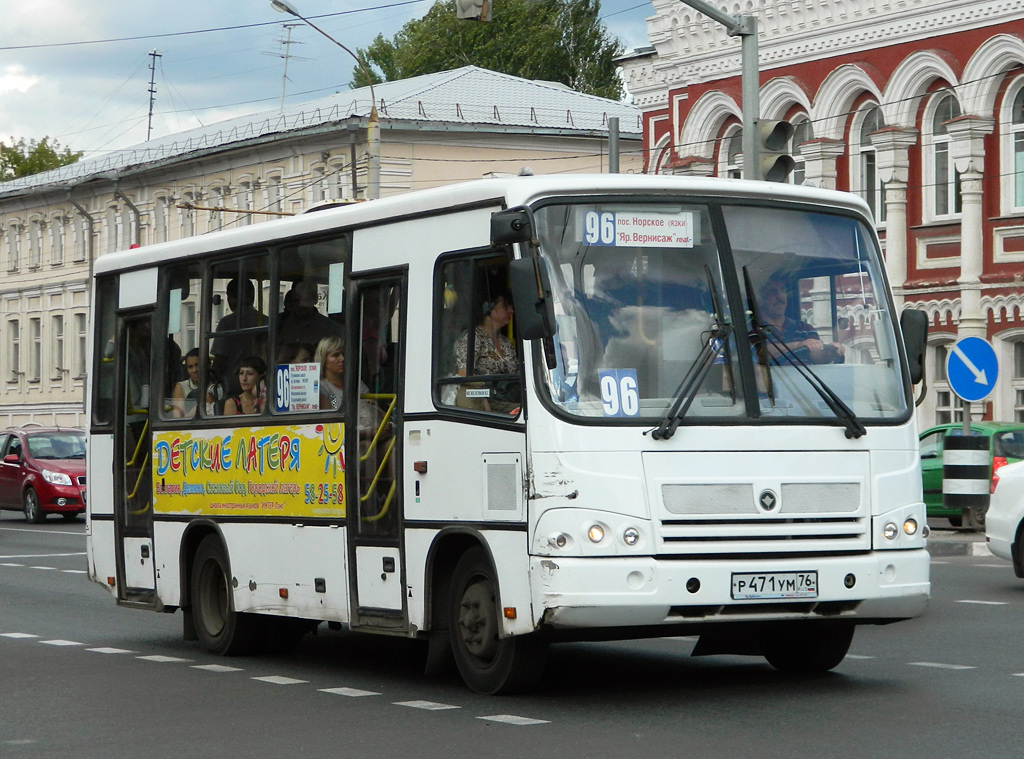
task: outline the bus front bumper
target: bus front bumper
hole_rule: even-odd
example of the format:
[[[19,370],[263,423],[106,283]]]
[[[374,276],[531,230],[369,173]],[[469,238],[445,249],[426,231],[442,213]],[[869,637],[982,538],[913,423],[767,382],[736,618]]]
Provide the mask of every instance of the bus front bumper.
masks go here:
[[[797,559],[761,559],[699,560],[649,557],[561,558],[531,557],[535,614],[552,628],[631,627],[712,622],[832,618],[864,623],[882,623],[917,617],[924,612],[930,594],[929,557],[926,549],[899,551],[878,551],[864,555],[805,557]],[[782,577],[815,571],[817,580],[816,597],[733,599],[734,574]]]

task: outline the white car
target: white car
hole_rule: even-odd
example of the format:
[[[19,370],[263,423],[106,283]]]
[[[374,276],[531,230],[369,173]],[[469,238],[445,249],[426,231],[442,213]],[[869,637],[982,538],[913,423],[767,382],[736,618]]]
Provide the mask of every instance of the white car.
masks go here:
[[[989,548],[994,555],[1012,561],[1017,577],[1024,578],[1024,461],[1001,467],[998,471],[998,481],[992,494],[990,504],[986,517],[986,536]]]

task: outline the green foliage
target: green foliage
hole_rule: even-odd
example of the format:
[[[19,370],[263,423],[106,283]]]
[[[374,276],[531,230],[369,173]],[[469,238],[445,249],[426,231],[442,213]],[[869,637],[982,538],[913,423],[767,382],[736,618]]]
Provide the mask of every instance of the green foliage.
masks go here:
[[[422,19],[410,21],[390,40],[380,35],[366,48],[359,48],[358,54],[376,83],[443,71],[471,65],[529,79],[560,82],[577,91],[613,99],[622,98],[622,86],[613,59],[623,51],[619,41],[609,35],[599,20],[600,0],[496,0],[491,23],[457,20],[455,0],[438,0]],[[355,67],[351,87],[367,85],[367,70]]]
[[[16,142],[12,136],[9,146],[0,140],[0,181],[5,181],[34,174],[76,162],[81,158],[83,152],[73,152],[66,148],[62,148],[57,141],[50,141],[49,136],[39,140],[26,141],[23,137]]]

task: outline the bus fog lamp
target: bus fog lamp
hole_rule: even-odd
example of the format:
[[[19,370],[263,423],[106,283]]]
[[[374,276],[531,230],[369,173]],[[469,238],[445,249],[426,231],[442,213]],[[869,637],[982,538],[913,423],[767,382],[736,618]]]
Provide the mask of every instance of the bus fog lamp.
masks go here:
[[[624,530],[623,535],[623,541],[629,546],[634,546],[639,542],[640,534],[638,530],[632,526]]]
[[[915,535],[918,531],[918,524],[916,520],[912,518],[908,518],[903,525],[903,532],[909,536]]]
[[[898,528],[894,522],[889,522],[885,524],[883,530],[883,534],[886,539],[892,540],[896,538],[898,534]]]
[[[851,589],[855,586],[856,582],[856,578],[854,574],[850,573],[845,576],[844,580],[844,584],[847,589]]]
[[[548,542],[552,547],[561,549],[566,547],[569,543],[569,539],[567,535],[563,533],[559,533],[549,537]]]
[[[595,524],[588,529],[587,535],[590,541],[596,544],[601,542],[604,539],[605,533],[604,529],[601,525]]]

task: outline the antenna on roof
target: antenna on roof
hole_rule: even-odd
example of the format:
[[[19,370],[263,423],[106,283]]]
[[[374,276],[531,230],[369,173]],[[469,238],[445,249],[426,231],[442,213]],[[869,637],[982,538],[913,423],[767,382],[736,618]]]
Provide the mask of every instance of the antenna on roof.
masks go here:
[[[150,94],[149,105],[147,133],[147,141],[151,139],[153,113],[154,109],[156,88],[155,87],[155,71],[156,59],[163,56],[154,49],[149,52],[151,59],[150,68],[151,76],[148,90]]]

